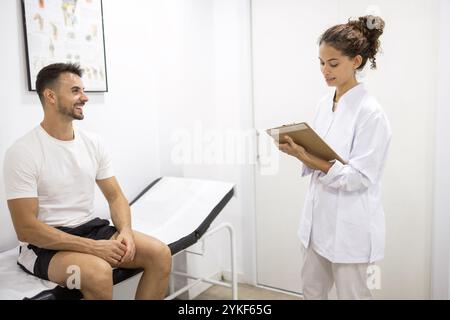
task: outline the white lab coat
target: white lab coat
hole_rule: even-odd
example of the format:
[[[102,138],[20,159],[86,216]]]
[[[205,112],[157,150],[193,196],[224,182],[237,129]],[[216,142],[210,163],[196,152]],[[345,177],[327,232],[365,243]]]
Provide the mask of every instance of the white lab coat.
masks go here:
[[[377,261],[384,257],[385,230],[385,220],[381,200],[381,187],[380,182],[391,138],[391,129],[385,114],[376,100],[367,93],[363,84],[359,84],[347,92],[340,98],[335,113],[332,109],[334,92],[320,100],[313,124],[313,128],[337,153],[347,164],[335,161],[327,174],[303,166],[302,176],[312,174],[298,233],[301,242],[307,248],[311,244],[317,253],[334,263],[365,263]]]

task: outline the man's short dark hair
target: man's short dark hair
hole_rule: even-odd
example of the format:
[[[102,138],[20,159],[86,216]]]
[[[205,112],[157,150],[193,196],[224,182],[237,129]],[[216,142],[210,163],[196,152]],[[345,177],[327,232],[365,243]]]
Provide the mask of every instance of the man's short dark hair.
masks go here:
[[[47,88],[54,84],[54,83],[62,73],[68,72],[77,75],[81,78],[83,72],[78,64],[70,63],[54,63],[56,64],[51,64],[41,69],[38,74],[36,80],[36,90],[42,103],[44,102],[43,95],[43,91]]]

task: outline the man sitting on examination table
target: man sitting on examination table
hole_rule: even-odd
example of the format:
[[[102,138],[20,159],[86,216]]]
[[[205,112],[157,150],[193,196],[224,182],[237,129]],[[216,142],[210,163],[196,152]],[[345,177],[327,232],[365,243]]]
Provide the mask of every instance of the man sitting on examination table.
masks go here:
[[[88,99],[81,79],[82,71],[78,65],[59,63],[44,67],[37,76],[36,89],[43,106],[44,118],[41,123],[11,146],[6,153],[4,165],[5,186],[9,209],[18,238],[21,242],[18,263],[24,270],[40,278],[66,286],[73,278],[77,269],[79,288],[85,299],[112,299],[113,286],[112,267],[144,269],[136,293],[136,299],[160,299],[164,297],[171,268],[171,254],[169,248],[157,239],[132,230],[129,205],[114,175],[110,158],[98,136],[76,129],[73,125],[73,119],[81,120],[85,117],[83,109]],[[114,226],[110,226],[109,221],[94,216],[94,196],[96,182],[108,202]]]

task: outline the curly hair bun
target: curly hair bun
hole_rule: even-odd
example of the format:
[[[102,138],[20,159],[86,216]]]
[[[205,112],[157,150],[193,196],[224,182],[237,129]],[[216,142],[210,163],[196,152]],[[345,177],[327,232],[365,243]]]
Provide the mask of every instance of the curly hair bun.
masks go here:
[[[371,69],[376,69],[376,59],[375,57],[379,51],[380,45],[379,37],[383,34],[385,24],[384,20],[380,17],[371,15],[367,15],[358,18],[357,20],[350,20],[349,18],[348,25],[354,29],[360,31],[367,40],[367,45],[362,48],[363,55],[367,57],[371,64]]]
[[[377,16],[369,15],[365,16],[359,17],[357,22],[360,24],[360,28],[363,33],[367,38],[369,40],[373,39],[377,41],[378,38],[383,32],[385,25],[385,23],[383,19]]]

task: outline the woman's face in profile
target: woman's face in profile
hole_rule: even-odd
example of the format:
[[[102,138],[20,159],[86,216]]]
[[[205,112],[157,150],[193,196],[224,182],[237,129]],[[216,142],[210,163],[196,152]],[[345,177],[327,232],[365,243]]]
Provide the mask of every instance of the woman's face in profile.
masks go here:
[[[321,71],[323,75],[328,86],[339,87],[351,80],[355,77],[355,70],[360,64],[360,56],[353,58],[348,57],[343,55],[340,51],[327,44],[324,41],[319,48],[319,56]]]

